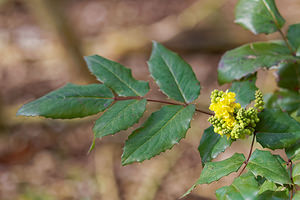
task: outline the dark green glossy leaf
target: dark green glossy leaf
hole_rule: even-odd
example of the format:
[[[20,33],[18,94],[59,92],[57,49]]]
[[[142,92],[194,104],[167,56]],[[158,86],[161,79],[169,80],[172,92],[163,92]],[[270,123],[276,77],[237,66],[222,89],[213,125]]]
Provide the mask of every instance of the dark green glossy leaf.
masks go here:
[[[235,22],[241,25],[254,33],[254,34],[265,33],[267,34],[275,32],[284,25],[285,21],[280,14],[275,4],[274,0],[239,0],[239,1],[236,7],[235,18]]]
[[[231,145],[232,141],[231,139],[227,139],[227,137],[225,136],[223,137],[213,131],[213,126],[211,126],[205,130],[203,135],[202,136],[199,147],[198,148],[201,158],[202,165],[204,166],[204,164],[210,161],[218,156],[221,152],[225,151],[225,149]]]
[[[253,174],[249,173],[245,174],[242,175],[242,176],[235,178],[232,184],[233,185],[223,187],[217,190],[216,191],[216,195],[218,200],[242,200],[255,199],[255,198],[259,191],[258,184]]]
[[[189,103],[195,100],[199,96],[200,92],[200,84],[195,75],[190,65],[175,53],[169,50],[162,45],[156,42],[153,42],[153,47],[151,56],[148,62],[150,72],[152,76],[162,91],[169,97],[178,101]]]
[[[149,90],[149,84],[144,81],[140,81],[136,80],[132,77],[131,70],[118,63],[97,55],[87,56],[86,55],[85,60],[90,71],[96,76],[98,80],[102,82],[108,87],[115,91],[119,96],[144,96]]]
[[[263,147],[273,149],[278,149],[287,148],[292,146],[300,141],[300,123],[295,120],[285,113],[280,110],[276,109],[264,109],[259,115],[260,121],[257,125],[256,129],[257,133],[256,136],[257,140]]]
[[[289,90],[284,89],[280,89],[282,90],[277,91],[272,94],[269,94],[264,97],[265,105],[266,108],[279,108],[283,111],[286,112],[291,115],[294,113],[298,116],[298,111],[300,111],[300,94],[297,92]]]
[[[287,192],[285,191],[273,191],[267,190],[269,191],[266,191],[259,195],[256,199],[259,200],[288,200],[289,198],[289,196]]]
[[[299,39],[300,31],[300,24],[292,24],[294,25],[290,25],[287,33],[287,37],[289,42],[293,47],[296,50],[300,45],[300,37]]]
[[[126,100],[117,102],[111,107],[97,120],[93,129],[93,131],[95,135],[95,137],[100,138],[107,135],[114,134],[122,130],[126,130],[127,129],[134,124],[138,122],[138,121],[142,116],[146,108],[146,103],[148,102],[144,99],[145,100]]]
[[[258,89],[255,84],[256,80],[256,74],[246,78],[239,81],[235,81],[233,82],[231,87],[230,90],[231,91],[236,93],[236,101],[241,104],[242,107],[246,107],[251,101],[255,99],[255,91]]]
[[[172,105],[162,107],[159,111],[152,113],[145,123],[131,134],[125,144],[124,151],[122,158],[122,164],[125,165],[135,162],[141,162],[147,159],[149,159],[171,148],[176,144],[183,138],[185,137],[187,131],[190,126],[190,122],[194,113],[195,109],[195,105],[190,105],[186,107],[182,106]]]
[[[17,113],[17,115],[30,116],[41,116],[51,118],[62,119],[66,119],[82,117],[95,114],[106,109],[113,101],[113,94],[110,89],[101,84],[94,84],[82,86],[69,83],[63,87],[51,92],[44,96],[36,100],[22,106]]]
[[[253,73],[259,69],[264,67],[268,68],[279,65],[281,63],[288,60],[293,61],[297,59],[297,58],[291,55],[288,48],[282,44],[273,42],[258,42],[256,43],[247,44],[232,50],[226,52],[221,59],[218,68],[218,80],[220,84],[228,83],[234,80],[238,80],[243,77],[249,74]]]
[[[235,153],[233,156],[225,160],[216,162],[210,162],[206,163],[201,173],[200,177],[197,181],[184,195],[185,196],[189,194],[197,185],[202,184],[208,184],[212,182],[217,181],[221,178],[230,174],[237,171],[242,165],[245,160],[245,158],[243,154]]]
[[[281,164],[278,159],[274,156],[268,151],[264,151],[256,149],[250,158],[247,167],[247,169],[251,171],[255,176],[259,175],[264,177],[269,180],[279,184],[290,184],[291,182],[288,174],[284,167]]]
[[[293,168],[292,174],[293,180],[293,181],[295,184],[300,185],[300,163],[298,163],[294,165]]]
[[[277,73],[278,77],[277,79],[278,83],[278,86],[284,88],[298,92],[298,91],[300,88],[300,64],[298,63],[284,63],[282,64],[281,64]]]

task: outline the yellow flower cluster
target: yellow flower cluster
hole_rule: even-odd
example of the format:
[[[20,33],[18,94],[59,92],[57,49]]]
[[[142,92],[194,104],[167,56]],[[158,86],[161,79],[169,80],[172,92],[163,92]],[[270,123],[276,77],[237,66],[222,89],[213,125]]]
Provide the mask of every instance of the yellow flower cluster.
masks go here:
[[[223,119],[224,120],[227,127],[232,128],[235,124],[236,120],[234,114],[237,110],[241,108],[241,104],[234,102],[236,101],[235,97],[235,93],[226,91],[226,92],[214,90],[212,94],[211,99],[212,101],[210,106],[209,109],[215,112],[215,117],[219,119]],[[222,136],[222,131],[219,131]]]
[[[254,107],[249,107],[248,109],[242,108],[240,104],[235,102],[235,93],[226,91],[226,92],[214,90],[211,95],[211,104],[209,108],[210,110],[214,111],[215,115],[210,117],[208,120],[214,127],[214,132],[220,134],[221,136],[225,135],[229,138],[234,139],[232,140],[244,138],[248,135],[252,135],[255,131],[256,123],[259,123],[258,112],[263,109],[263,104],[262,95],[260,91],[256,91],[255,100],[256,103]]]

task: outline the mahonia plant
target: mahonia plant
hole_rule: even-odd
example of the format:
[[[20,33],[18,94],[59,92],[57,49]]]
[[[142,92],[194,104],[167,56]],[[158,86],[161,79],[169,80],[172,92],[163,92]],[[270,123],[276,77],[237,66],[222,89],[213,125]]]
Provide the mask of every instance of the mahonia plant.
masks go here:
[[[157,42],[153,42],[152,52],[148,64],[150,73],[162,92],[169,98],[175,101],[148,98],[144,96],[149,92],[149,86],[147,82],[134,79],[131,70],[120,64],[97,55],[85,57],[88,69],[102,84],[79,85],[69,84],[21,107],[16,115],[31,116],[40,116],[57,119],[81,118],[103,112],[101,116],[96,120],[93,130],[95,139],[115,134],[132,126],[139,121],[145,112],[147,102],[155,103],[168,104],[153,112],[146,121],[129,136],[125,143],[121,160],[123,165],[139,162],[149,159],[171,148],[186,136],[192,118],[195,112],[211,115],[209,121],[212,125],[204,131],[198,148],[203,168],[200,177],[194,185],[187,191],[186,196],[199,184],[209,184],[240,169],[239,173],[231,185],[225,186],[216,191],[216,197],[221,200],[230,199],[238,200],[251,199],[291,199],[295,200],[300,199],[299,187],[300,183],[300,53],[300,24],[289,25],[287,35],[281,30],[285,21],[278,11],[274,0],[239,0],[235,14],[235,22],[241,25],[255,34],[269,34],[277,32],[282,36],[282,41],[271,41],[250,43],[226,52],[221,59],[218,68],[218,80],[220,84],[232,83],[228,91],[214,90],[211,95],[211,104],[209,108],[214,114],[204,109],[197,108],[194,102],[199,96],[201,87],[190,65],[178,55]],[[257,70],[263,69],[277,68],[277,78],[278,89],[274,93],[263,96],[255,85]],[[240,153],[235,153],[229,158],[216,162],[212,161],[234,142],[252,135],[252,140],[247,157]],[[280,155],[272,154],[270,150],[283,149],[288,159],[283,159]],[[254,150],[255,141],[263,147]],[[254,99],[254,107],[250,104]]]

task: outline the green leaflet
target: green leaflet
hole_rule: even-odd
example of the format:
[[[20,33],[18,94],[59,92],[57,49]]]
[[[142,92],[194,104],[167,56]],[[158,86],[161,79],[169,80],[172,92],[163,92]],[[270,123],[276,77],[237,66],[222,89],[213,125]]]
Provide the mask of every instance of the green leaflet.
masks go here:
[[[300,185],[300,163],[298,163],[294,165],[293,168],[292,174],[293,180],[293,181],[295,184]]]
[[[26,104],[21,107],[17,113],[17,115],[30,116],[41,116],[50,118],[61,119],[66,119],[82,117],[95,114],[106,109],[113,101],[113,94],[110,89],[105,86],[101,84],[94,84],[82,86],[71,84],[69,83],[63,87],[51,92],[44,96],[36,100]]]
[[[300,45],[300,41],[299,37],[300,33],[300,24],[292,24],[294,25],[290,25],[287,33],[287,38],[290,44],[293,46],[294,50],[297,50]]]
[[[280,155],[274,154],[273,155],[279,162],[283,167],[286,167],[286,162]]]
[[[218,80],[220,84],[228,83],[234,80],[238,80],[243,77],[249,74],[253,73],[259,69],[264,67],[269,68],[277,65],[285,61],[294,61],[298,59],[290,54],[289,49],[285,46],[279,43],[271,42],[259,42],[255,43],[250,43],[226,52],[221,59],[219,63],[218,70]]]
[[[259,115],[260,121],[257,125],[256,129],[257,133],[256,136],[257,140],[263,147],[273,149],[278,149],[287,148],[292,146],[300,141],[300,123],[295,120],[285,113],[280,110],[276,109],[264,109]]]
[[[289,198],[288,192],[286,191],[273,191],[267,190],[269,191],[266,191],[259,195],[256,199],[259,200],[288,200]]]
[[[107,135],[114,134],[122,130],[126,130],[127,129],[134,124],[138,122],[138,121],[142,116],[146,108],[146,103],[148,102],[145,99],[141,100],[126,100],[117,102],[111,107],[97,120],[93,129],[93,131],[95,135],[95,137],[100,138]]]
[[[264,151],[256,149],[252,155],[251,156],[248,163],[247,168],[249,170],[256,176],[260,175],[264,177],[269,180],[279,184],[290,184],[291,182],[288,174],[286,170],[281,164],[278,159],[274,156],[268,151]]]
[[[289,90],[284,89],[280,89],[280,90],[275,92],[272,94],[268,94],[264,97],[265,103],[265,107],[268,108],[279,108],[283,111],[286,112],[291,115],[291,114],[295,112],[296,114],[296,116],[298,116],[297,112],[300,111],[300,94],[297,92]]]
[[[210,162],[206,163],[201,173],[200,177],[197,181],[183,196],[185,196],[189,194],[197,185],[202,184],[208,184],[212,182],[217,181],[221,178],[228,175],[233,172],[236,172],[242,165],[245,160],[245,158],[243,154],[236,153],[231,157],[222,161],[214,162]]]
[[[190,105],[186,107],[177,105],[169,105],[167,106],[163,106],[160,110],[153,113],[142,126],[134,131],[128,138],[125,144],[124,151],[122,157],[122,164],[125,165],[135,162],[141,162],[147,159],[149,159],[172,147],[185,137],[187,131],[190,127],[190,122],[194,113],[195,109],[195,105]]]
[[[298,90],[300,89],[300,65],[297,61],[297,63],[285,63],[281,64],[278,70],[277,75],[278,75],[277,82],[279,87],[288,89],[298,93],[299,96],[299,94]]]
[[[290,160],[291,159],[293,161],[295,161],[300,160],[300,143],[296,143],[296,144],[290,147],[285,149],[286,154]]]
[[[255,91],[258,89],[255,84],[256,80],[256,74],[255,74],[239,81],[234,81],[229,91],[236,93],[236,101],[241,104],[242,107],[246,107],[251,101],[255,99]]]
[[[120,96],[144,96],[149,90],[149,84],[144,81],[140,81],[136,80],[132,77],[131,70],[118,63],[97,55],[87,56],[86,55],[85,60],[90,71],[96,76],[99,81],[103,82],[106,86],[110,88],[114,91]]]
[[[225,136],[223,137],[213,131],[213,126],[208,127],[210,128],[205,129],[205,130],[201,138],[200,144],[198,148],[199,153],[200,153],[202,165],[203,165],[204,167],[205,163],[209,162],[213,159],[217,157],[221,152],[225,151],[225,149],[231,145],[232,141],[231,139],[227,139],[227,137]]]
[[[236,7],[235,14],[235,22],[241,25],[255,34],[264,33],[268,34],[275,32],[284,25],[285,21],[280,14],[275,4],[274,0],[239,0],[239,1]]]
[[[256,195],[257,195],[259,190],[259,186],[253,174],[251,173],[246,173],[239,177],[235,178],[232,184],[233,185],[223,187],[217,190],[216,191],[216,195],[218,200],[225,200],[229,199],[236,200],[240,200],[255,199]]]
[[[277,187],[275,183],[271,181],[267,180],[260,186],[259,193],[260,194],[264,192],[269,190],[272,191],[276,191]]]
[[[180,101],[185,103],[189,103],[195,100],[199,96],[200,92],[200,84],[195,75],[190,65],[187,63],[177,54],[169,50],[162,45],[156,42],[153,42],[153,47],[151,56],[148,62],[150,72],[152,76],[162,91],[169,97],[175,100]]]

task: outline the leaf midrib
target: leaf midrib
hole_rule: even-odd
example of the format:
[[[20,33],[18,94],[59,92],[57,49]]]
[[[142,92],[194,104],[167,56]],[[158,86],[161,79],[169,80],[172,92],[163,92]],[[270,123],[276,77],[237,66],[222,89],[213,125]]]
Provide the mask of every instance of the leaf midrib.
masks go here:
[[[156,131],[157,132],[153,134],[150,138],[140,145],[131,153],[129,155],[124,161],[124,162],[128,160],[130,157],[130,155],[134,154],[139,148],[148,142],[155,136],[164,128],[174,119],[177,115],[185,109],[185,107],[183,107],[175,113],[160,129]]]
[[[265,0],[262,0],[263,3],[266,8],[271,15],[271,17],[272,17],[277,28],[277,29],[281,28],[278,26],[280,26],[276,18],[276,17],[269,6]]]
[[[87,98],[94,99],[102,99],[113,100],[113,97],[102,97],[86,96],[62,96],[56,95],[58,96],[46,96],[43,98],[54,99],[69,99],[67,98],[74,99],[81,99],[79,98],[86,99],[84,98],[89,99]]]
[[[108,68],[105,66],[107,65],[105,65],[96,59],[97,58],[90,57],[90,59],[91,59],[95,62],[102,66],[103,66],[104,70],[105,69],[111,73],[118,79],[123,83],[130,89],[138,96],[144,96],[140,94],[138,93],[140,92],[138,92],[127,83],[122,79],[120,78],[122,77],[117,76],[119,75],[115,73]]]
[[[175,75],[168,62],[167,63],[164,57],[164,54],[161,54],[162,59],[165,64],[166,64],[167,68],[170,72],[173,78],[180,93],[180,94],[185,102],[188,103],[188,102],[179,84],[177,79],[176,79]]]

